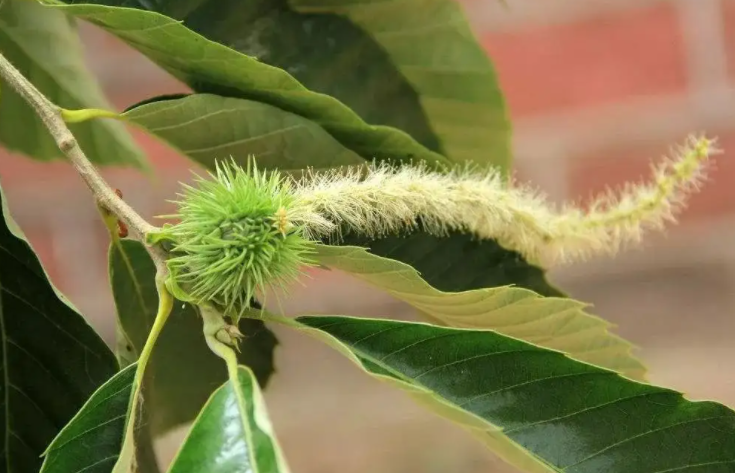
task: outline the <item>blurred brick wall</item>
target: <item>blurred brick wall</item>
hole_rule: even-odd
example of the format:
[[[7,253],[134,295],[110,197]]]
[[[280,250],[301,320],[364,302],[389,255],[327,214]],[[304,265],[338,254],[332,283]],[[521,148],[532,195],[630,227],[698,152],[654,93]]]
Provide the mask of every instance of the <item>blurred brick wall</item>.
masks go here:
[[[494,0],[464,0],[473,28],[495,62],[514,119],[516,164],[519,177],[533,181],[555,200],[583,200],[606,187],[645,177],[649,160],[658,158],[692,131],[718,135],[727,153],[718,159],[713,178],[682,218],[682,224],[648,240],[645,249],[626,252],[614,260],[602,258],[552,272],[554,281],[580,299],[595,304],[594,311],[620,325],[620,332],[642,346],[641,356],[651,365],[653,379],[700,396],[735,403],[735,375],[723,361],[735,355],[728,343],[735,331],[735,92],[735,0],[507,0],[507,8]],[[329,349],[279,329],[278,375],[267,395],[273,417],[295,471],[397,471],[438,472],[508,471],[458,429],[412,406],[403,396],[365,378]],[[15,215],[58,284],[111,342],[113,310],[106,279],[106,237],[86,190],[65,163],[41,164],[0,152],[0,175]],[[83,27],[90,64],[118,109],[153,95],[187,90],[134,52],[98,30]],[[166,212],[178,180],[188,180],[190,163],[150,137],[134,133],[156,166],[156,177],[146,178],[133,171],[105,169],[104,173],[146,217]],[[340,275],[323,274],[286,304],[287,311],[306,310],[353,314],[411,316],[410,310]],[[165,459],[172,453],[173,439],[164,450]]]

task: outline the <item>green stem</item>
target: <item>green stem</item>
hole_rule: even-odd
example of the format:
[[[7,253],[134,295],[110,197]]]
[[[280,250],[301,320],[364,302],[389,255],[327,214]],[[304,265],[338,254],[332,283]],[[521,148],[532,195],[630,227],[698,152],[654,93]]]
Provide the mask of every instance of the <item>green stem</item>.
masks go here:
[[[152,327],[139,358],[135,381],[137,385],[136,389],[139,390],[145,370],[153,350],[155,344],[173,308],[173,298],[167,289],[162,278],[156,275],[156,283],[159,299],[158,310]]]
[[[60,112],[62,117],[66,123],[78,123],[97,118],[104,118],[123,119],[119,113],[113,111],[101,109],[81,109],[75,110],[61,109]]]
[[[139,408],[139,402],[145,370],[149,361],[155,344],[173,308],[173,298],[164,285],[165,275],[160,272],[156,275],[156,283],[159,299],[158,310],[153,325],[138,359],[134,384],[134,391],[130,399],[128,411],[128,417],[122,451],[112,473],[127,473],[132,468],[135,472],[136,454],[135,432]]]

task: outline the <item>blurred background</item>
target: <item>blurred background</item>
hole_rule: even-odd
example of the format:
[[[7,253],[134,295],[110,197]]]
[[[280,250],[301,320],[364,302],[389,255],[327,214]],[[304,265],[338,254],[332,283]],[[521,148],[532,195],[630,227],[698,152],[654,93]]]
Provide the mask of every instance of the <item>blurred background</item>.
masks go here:
[[[494,62],[513,117],[516,175],[546,191],[552,200],[585,201],[598,190],[647,177],[648,160],[659,158],[693,131],[718,136],[726,153],[718,157],[711,180],[668,234],[649,237],[644,248],[551,271],[549,279],[577,298],[594,305],[591,311],[619,324],[619,333],[641,347],[637,354],[649,365],[651,380],[683,391],[692,399],[712,399],[735,405],[735,373],[730,362],[735,355],[735,204],[735,13],[735,0],[507,0],[507,7],[494,0],[462,0],[475,32]],[[265,396],[292,470],[301,473],[359,472],[405,472],[508,473],[512,472],[460,429],[413,405],[403,394],[366,377],[329,348],[297,334],[274,327],[281,342],[276,355],[277,372]],[[111,344],[114,339],[114,308],[108,287],[106,255],[108,240],[86,188],[65,163],[41,164],[0,151],[0,174],[14,214],[54,280]],[[83,25],[82,32],[90,64],[113,102],[120,110],[152,95],[188,91],[134,51],[99,30]],[[285,311],[413,318],[411,309],[339,273],[316,272],[306,286],[295,289]],[[192,163],[157,141],[133,130],[155,167],[155,175],[148,178],[132,170],[104,169],[111,183],[146,217],[168,212],[179,181],[189,180]],[[161,442],[161,461],[169,460],[183,432],[176,432]]]

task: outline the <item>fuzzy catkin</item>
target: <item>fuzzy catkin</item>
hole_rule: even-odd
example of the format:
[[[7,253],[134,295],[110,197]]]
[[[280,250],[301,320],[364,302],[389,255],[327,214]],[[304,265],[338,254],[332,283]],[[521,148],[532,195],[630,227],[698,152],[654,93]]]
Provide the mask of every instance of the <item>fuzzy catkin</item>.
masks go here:
[[[448,173],[434,173],[423,166],[394,168],[384,165],[373,165],[365,177],[359,171],[311,173],[295,185],[292,191],[294,199],[288,213],[289,222],[303,228],[304,236],[311,239],[327,237],[339,238],[342,227],[360,235],[375,237],[398,233],[416,227],[420,219],[423,230],[435,235],[444,235],[451,230],[472,234],[481,239],[494,239],[507,248],[518,252],[529,260],[549,265],[582,259],[597,253],[614,253],[627,244],[638,242],[646,229],[659,228],[668,221],[675,221],[674,215],[684,204],[689,193],[697,189],[703,178],[707,159],[716,152],[711,139],[693,138],[654,168],[652,183],[626,186],[618,195],[608,193],[593,201],[586,210],[572,205],[557,208],[549,204],[543,195],[527,187],[514,187],[493,170],[481,172],[461,168]]]
[[[158,241],[167,240],[172,243],[171,257],[167,262],[170,272],[168,287],[178,298],[198,304],[213,304],[223,313],[237,319],[256,292],[268,287],[284,287],[297,279],[303,266],[315,263],[309,258],[319,239],[340,239],[342,230],[372,238],[404,232],[419,227],[430,234],[444,235],[453,230],[494,241],[543,266],[580,259],[598,253],[613,253],[626,244],[638,242],[646,229],[663,227],[685,203],[687,195],[699,187],[709,156],[716,152],[710,139],[690,139],[673,156],[654,167],[651,183],[627,186],[618,194],[609,193],[593,201],[587,209],[569,205],[558,209],[548,203],[543,195],[527,187],[513,185],[493,170],[479,171],[466,167],[437,173],[422,165],[397,168],[374,164],[365,176],[363,167],[319,173],[309,172],[301,181],[290,181],[277,172],[259,171],[252,160],[245,169],[232,163],[219,163],[210,180],[200,178],[195,186],[184,186],[176,216],[181,222],[165,226],[154,236]]]

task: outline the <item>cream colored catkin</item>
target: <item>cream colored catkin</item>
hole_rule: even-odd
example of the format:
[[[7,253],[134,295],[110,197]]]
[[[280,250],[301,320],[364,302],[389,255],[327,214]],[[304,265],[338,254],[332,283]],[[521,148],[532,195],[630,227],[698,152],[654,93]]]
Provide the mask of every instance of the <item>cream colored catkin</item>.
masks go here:
[[[453,230],[471,234],[480,239],[494,239],[507,248],[518,252],[531,261],[548,265],[582,259],[598,253],[614,253],[627,244],[638,242],[645,230],[659,228],[668,221],[673,221],[676,212],[682,208],[689,193],[697,189],[703,178],[708,158],[716,152],[713,140],[694,137],[653,169],[653,179],[649,184],[628,185],[617,194],[608,193],[592,201],[586,210],[578,206],[568,205],[558,208],[548,203],[545,196],[529,187],[514,185],[492,170],[479,171],[464,167],[445,173],[433,172],[425,166],[406,166],[396,169],[383,165],[372,165],[365,176],[363,169],[309,174],[291,188],[296,200],[289,212],[289,222],[302,227],[307,238],[339,238],[342,228],[370,238],[397,233],[416,227],[420,219],[423,230],[435,235],[443,235]]]

